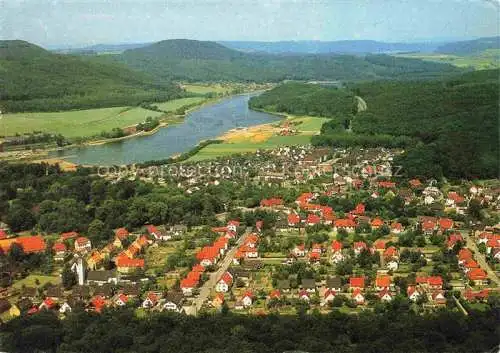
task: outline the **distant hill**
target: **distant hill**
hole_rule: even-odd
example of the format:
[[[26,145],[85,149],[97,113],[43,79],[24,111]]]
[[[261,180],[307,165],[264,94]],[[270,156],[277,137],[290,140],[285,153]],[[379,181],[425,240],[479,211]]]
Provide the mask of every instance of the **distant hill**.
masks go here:
[[[342,41],[280,41],[274,42],[252,41],[221,41],[219,43],[229,48],[246,52],[262,52],[276,54],[298,53],[313,54],[323,54],[327,53],[348,54],[388,53],[401,52],[431,52],[435,50],[439,44],[433,43],[392,43],[369,40],[344,40]]]
[[[33,44],[24,41],[14,40],[12,41],[0,41],[0,109],[5,112],[26,111],[48,111],[138,104],[146,100],[164,100],[180,94],[180,88],[164,81],[154,79],[146,74],[133,71],[126,67],[104,58],[94,58],[90,60],[80,57],[55,54]]]
[[[495,37],[488,37],[480,38],[475,40],[463,41],[448,43],[438,47],[435,51],[438,53],[446,54],[465,55],[476,54],[489,49],[500,49],[500,35]]]
[[[357,56],[349,55],[317,54],[303,54],[287,55],[260,53],[245,53],[225,47],[219,43],[189,40],[166,40],[149,46],[128,50],[119,55],[112,56],[114,59],[127,65],[134,69],[143,71],[160,78],[174,80],[201,81],[280,81],[288,79],[293,80],[359,80],[385,78],[420,78],[462,72],[452,65],[427,62],[417,59],[395,58],[384,55]]]
[[[69,54],[92,53],[96,54],[107,53],[120,53],[124,51],[129,49],[133,49],[143,47],[153,43],[125,43],[123,44],[98,44],[85,47],[77,48],[54,49],[53,51],[58,53]]]

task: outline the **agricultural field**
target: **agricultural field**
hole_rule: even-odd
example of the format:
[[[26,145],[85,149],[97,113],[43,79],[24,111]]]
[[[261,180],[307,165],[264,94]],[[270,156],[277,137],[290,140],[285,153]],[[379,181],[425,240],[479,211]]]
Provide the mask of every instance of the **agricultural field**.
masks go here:
[[[0,134],[6,136],[12,136],[16,134],[30,133],[34,131],[39,131],[53,133],[59,133],[68,138],[92,136],[96,135],[104,131],[109,131],[114,128],[119,127],[125,127],[139,123],[145,120],[148,116],[155,117],[161,116],[164,113],[151,111],[138,107],[133,108],[125,107],[107,108],[59,112],[47,112],[21,113],[5,114],[0,122]]]
[[[30,274],[30,275],[18,281],[13,284],[13,288],[20,289],[24,286],[22,285],[29,287],[37,287],[42,286],[50,282],[50,283],[54,285],[58,284],[62,281],[61,280],[59,276],[41,275],[34,274]],[[37,285],[36,283],[38,279],[39,284]]]
[[[431,54],[433,53],[425,54],[420,53],[410,54],[401,54],[395,55],[400,57],[413,58],[442,63],[448,63],[458,67],[471,67],[477,70],[491,69],[500,68],[500,50],[490,49],[475,55],[466,56],[462,56],[443,54]]]
[[[0,122],[0,135],[5,136],[11,136],[38,131],[53,133],[59,133],[68,138],[95,136],[104,131],[110,131],[114,128],[121,128],[137,124],[146,120],[147,117],[160,117],[165,113],[148,110],[138,107],[114,107],[106,108],[58,112],[37,112],[4,114]],[[185,106],[199,103],[207,99],[202,97],[189,97],[156,104],[161,109],[167,111],[173,111],[183,106]]]
[[[182,98],[160,103],[155,104],[160,110],[168,112],[175,111],[180,108],[182,107],[200,103],[204,102],[207,99],[203,97],[188,97],[186,98]]]
[[[238,153],[245,153],[254,152],[259,149],[272,149],[281,146],[302,145],[309,144],[313,135],[319,133],[321,126],[329,119],[314,117],[290,117],[278,124],[267,124],[234,131],[225,134],[222,138],[225,142],[220,144],[211,144],[204,148],[188,160],[189,162],[205,160]],[[285,136],[279,135],[280,127],[287,121],[291,127],[299,132],[295,135],[291,135]]]
[[[216,84],[209,85],[205,84],[183,84],[180,86],[188,92],[198,94],[205,94],[209,93],[224,94],[231,92],[231,90],[234,88],[228,85]]]

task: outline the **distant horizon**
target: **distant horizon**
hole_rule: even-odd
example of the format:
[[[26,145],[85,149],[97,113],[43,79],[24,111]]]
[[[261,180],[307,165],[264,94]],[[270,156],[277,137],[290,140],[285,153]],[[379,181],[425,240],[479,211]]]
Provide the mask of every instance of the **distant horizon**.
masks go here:
[[[228,41],[263,41],[268,42],[314,40],[328,41],[368,39],[382,42],[405,43],[436,41],[453,41],[495,36],[500,33],[500,3],[496,0],[422,0],[417,3],[411,0],[358,0],[354,2],[342,0],[145,0],[138,2],[127,0],[103,0],[83,1],[59,0],[55,1],[35,0],[25,1],[3,0],[0,18],[2,28],[0,39],[19,38],[46,48],[78,48],[104,43],[148,43],[170,38],[190,38],[195,40]]]
[[[157,40],[135,41],[101,42],[97,43],[65,44],[58,44],[44,45],[28,40],[20,38],[6,39],[0,39],[1,40],[19,40],[28,42],[49,50],[82,49],[95,46],[129,45],[152,44],[169,40],[189,40],[205,42],[213,42],[217,43],[226,42],[250,42],[271,43],[288,42],[292,43],[309,42],[325,43],[334,42],[365,41],[369,41],[393,44],[417,44],[421,43],[432,44],[442,44],[450,42],[454,42],[475,40],[483,38],[490,38],[499,37],[500,35],[494,35],[492,36],[470,37],[451,37],[447,38],[441,37],[423,39],[402,41],[392,40],[380,40],[368,38],[342,39],[323,40],[307,39],[303,39],[289,40],[285,39],[279,40],[241,40],[237,39],[231,40],[220,39],[214,40],[203,40],[192,38],[168,38]]]

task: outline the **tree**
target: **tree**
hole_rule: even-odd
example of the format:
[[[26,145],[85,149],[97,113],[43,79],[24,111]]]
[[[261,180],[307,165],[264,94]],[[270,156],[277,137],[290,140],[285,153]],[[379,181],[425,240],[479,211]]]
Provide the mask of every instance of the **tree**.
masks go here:
[[[106,242],[113,237],[113,233],[100,219],[95,219],[89,224],[88,231],[88,235],[90,240],[95,244],[101,244]]]
[[[70,266],[65,266],[63,269],[61,276],[62,282],[63,287],[67,290],[74,286],[77,282],[77,278],[75,272],[71,270]]]
[[[34,218],[33,214],[19,203],[16,202],[11,205],[7,214],[6,218],[6,222],[14,232],[19,232],[19,231],[31,229],[36,223],[35,216]]]
[[[22,247],[18,244],[14,242],[15,243],[12,243],[8,252],[8,260],[12,263],[19,263],[23,261],[25,259],[26,255]]]

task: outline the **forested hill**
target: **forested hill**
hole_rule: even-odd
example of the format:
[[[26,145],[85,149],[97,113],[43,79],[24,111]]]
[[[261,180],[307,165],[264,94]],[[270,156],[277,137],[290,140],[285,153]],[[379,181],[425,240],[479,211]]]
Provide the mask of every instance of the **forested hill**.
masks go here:
[[[0,109],[5,112],[28,111],[48,111],[109,106],[138,104],[144,101],[165,100],[179,95],[181,91],[178,87],[164,81],[156,81],[146,74],[133,71],[126,67],[101,58],[95,58],[91,61],[79,57],[55,54],[33,44],[23,41],[0,41]]]
[[[255,54],[243,53],[223,46],[214,42],[205,42],[189,40],[167,40],[155,44],[126,51],[122,54],[113,56],[115,60],[124,63],[134,69],[143,71],[158,77],[176,80],[199,81],[240,81],[277,82],[288,79],[297,80],[356,80],[390,78],[425,78],[461,72],[461,70],[449,64],[433,63],[417,59],[397,58],[385,55],[369,55],[364,57],[349,55],[333,55],[329,54],[315,55],[291,55]]]
[[[339,89],[332,87],[326,87],[316,84],[307,84],[294,82],[283,84],[258,96],[252,97],[249,102],[250,108],[297,115],[308,115],[326,117],[333,117],[337,115],[350,115],[355,107],[356,101],[352,92],[345,89]]]
[[[342,90],[309,84],[288,84],[277,87],[250,101],[251,107],[295,114],[304,114],[331,117],[331,121],[323,125],[322,135],[313,137],[313,143],[317,145],[374,147],[379,146],[406,148],[406,152],[398,162],[409,176],[465,178],[494,178],[498,176],[499,137],[498,106],[500,69],[472,72],[441,80],[413,81],[383,80],[350,85],[351,95]],[[359,96],[366,102],[367,110],[360,112],[353,109],[352,94]]]
[[[495,37],[487,37],[481,38],[474,40],[454,42],[448,43],[438,47],[435,51],[439,53],[448,54],[463,55],[476,54],[489,49],[500,49],[500,35]]]

